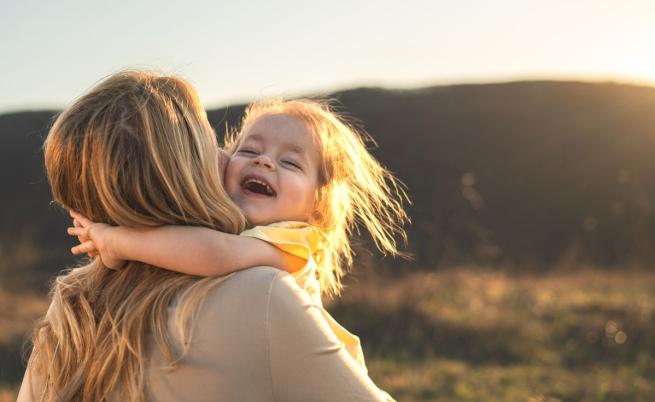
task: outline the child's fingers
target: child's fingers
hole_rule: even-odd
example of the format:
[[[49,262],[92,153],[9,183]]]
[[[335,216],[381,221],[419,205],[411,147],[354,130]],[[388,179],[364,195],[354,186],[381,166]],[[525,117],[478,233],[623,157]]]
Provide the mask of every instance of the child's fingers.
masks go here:
[[[93,222],[89,220],[85,217],[77,212],[71,209],[70,211],[69,209],[70,216],[77,220],[84,227],[91,225]]]
[[[88,238],[88,234],[89,230],[88,228],[80,227],[68,227],[67,229],[67,233],[72,236],[74,236]]]
[[[71,252],[75,255],[79,254],[88,253],[92,252],[97,251],[94,245],[93,241],[89,240],[77,246],[71,248]]]
[[[82,226],[77,219],[73,219],[73,223],[75,227],[82,227]]]
[[[75,233],[69,233],[71,232],[67,233],[72,236],[77,236],[77,238],[80,244],[86,242],[88,239],[89,241],[88,233],[80,235],[76,235]],[[76,228],[68,228],[71,229],[78,229]],[[83,229],[85,228],[81,228],[79,229]]]

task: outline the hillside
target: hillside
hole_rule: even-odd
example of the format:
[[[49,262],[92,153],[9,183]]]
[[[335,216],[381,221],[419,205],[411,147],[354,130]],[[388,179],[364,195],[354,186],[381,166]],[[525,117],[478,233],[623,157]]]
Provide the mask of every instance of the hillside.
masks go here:
[[[417,256],[414,262],[389,262],[411,268],[435,267],[465,263],[537,270],[586,262],[609,267],[628,264],[649,265],[655,260],[655,224],[653,205],[655,186],[655,88],[607,83],[549,82],[516,82],[499,84],[442,86],[407,91],[361,88],[332,94],[338,101],[338,108],[373,136],[379,145],[372,152],[406,184],[414,204],[409,209],[412,219],[409,249]],[[66,216],[48,203],[50,199],[44,174],[40,147],[54,112],[44,111],[0,115],[0,179],[6,186],[0,201],[0,281],[23,285],[43,284],[43,278],[74,260],[67,253],[71,242],[65,234]],[[240,105],[208,112],[212,125],[221,136],[226,125],[236,122],[244,106]],[[368,253],[360,253],[360,263],[370,260]]]

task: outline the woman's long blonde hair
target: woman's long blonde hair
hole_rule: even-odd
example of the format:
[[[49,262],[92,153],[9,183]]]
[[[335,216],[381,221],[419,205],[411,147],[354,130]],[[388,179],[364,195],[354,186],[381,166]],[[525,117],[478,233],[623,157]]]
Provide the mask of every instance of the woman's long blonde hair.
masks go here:
[[[119,72],[104,80],[60,115],[51,129],[44,144],[46,169],[54,200],[66,208],[73,208],[95,221],[131,227],[180,224],[202,226],[235,234],[243,229],[245,221],[241,213],[223,189],[219,170],[217,142],[198,97],[189,84],[178,78],[146,72]],[[33,380],[44,393],[38,397],[45,401],[89,401],[124,400],[136,401],[144,399],[144,360],[151,335],[169,363],[173,366],[188,342],[194,315],[202,299],[220,279],[191,277],[132,261],[122,270],[109,270],[97,259],[87,265],[73,269],[57,278],[53,286],[51,306],[33,336],[34,347],[29,366]],[[175,299],[180,303],[179,336],[183,343],[177,346],[167,328],[167,308]]]
[[[321,159],[319,171],[319,189],[312,223],[321,230],[325,238],[323,246],[316,256],[319,280],[322,292],[332,296],[339,295],[342,289],[342,278],[353,264],[353,253],[349,239],[360,223],[368,231],[380,251],[396,256],[409,257],[398,250],[397,238],[407,241],[403,225],[410,221],[402,204],[410,202],[402,184],[366,150],[365,140],[375,143],[365,132],[358,130],[330,107],[328,102],[308,99],[288,100],[275,99],[251,104],[246,110],[238,130],[226,135],[226,149],[232,152],[237,148],[243,133],[259,118],[272,115],[288,115],[306,123],[318,141]]]

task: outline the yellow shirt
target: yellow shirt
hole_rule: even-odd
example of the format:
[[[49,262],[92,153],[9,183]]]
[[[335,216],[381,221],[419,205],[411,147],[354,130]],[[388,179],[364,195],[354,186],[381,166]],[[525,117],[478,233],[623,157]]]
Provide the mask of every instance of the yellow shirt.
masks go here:
[[[321,234],[315,227],[305,222],[285,221],[262,226],[258,226],[244,231],[241,235],[257,238],[272,244],[286,252],[308,261],[301,269],[291,274],[299,286],[308,293],[333,332],[342,343],[346,351],[359,365],[366,373],[367,371],[359,338],[348,331],[335,320],[323,307],[320,295],[320,285],[317,278],[317,266],[313,256],[322,244]]]

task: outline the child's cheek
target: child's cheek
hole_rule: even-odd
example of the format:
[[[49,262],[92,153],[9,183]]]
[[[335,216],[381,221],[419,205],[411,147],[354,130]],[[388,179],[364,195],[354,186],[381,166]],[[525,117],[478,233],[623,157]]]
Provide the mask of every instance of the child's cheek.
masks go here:
[[[228,158],[224,158],[226,159],[222,161],[222,167],[223,183],[226,183],[226,181],[228,177],[228,166],[230,162],[230,159]]]
[[[222,175],[223,173],[223,178],[225,181],[225,173],[226,175],[228,165],[230,161],[230,154],[229,154],[225,151],[223,149],[219,148],[219,157],[220,171]]]
[[[225,164],[223,172],[223,185],[226,191],[230,197],[234,200],[234,196],[233,192],[237,191],[237,187],[239,187],[238,180],[238,170],[239,162],[228,159]]]

